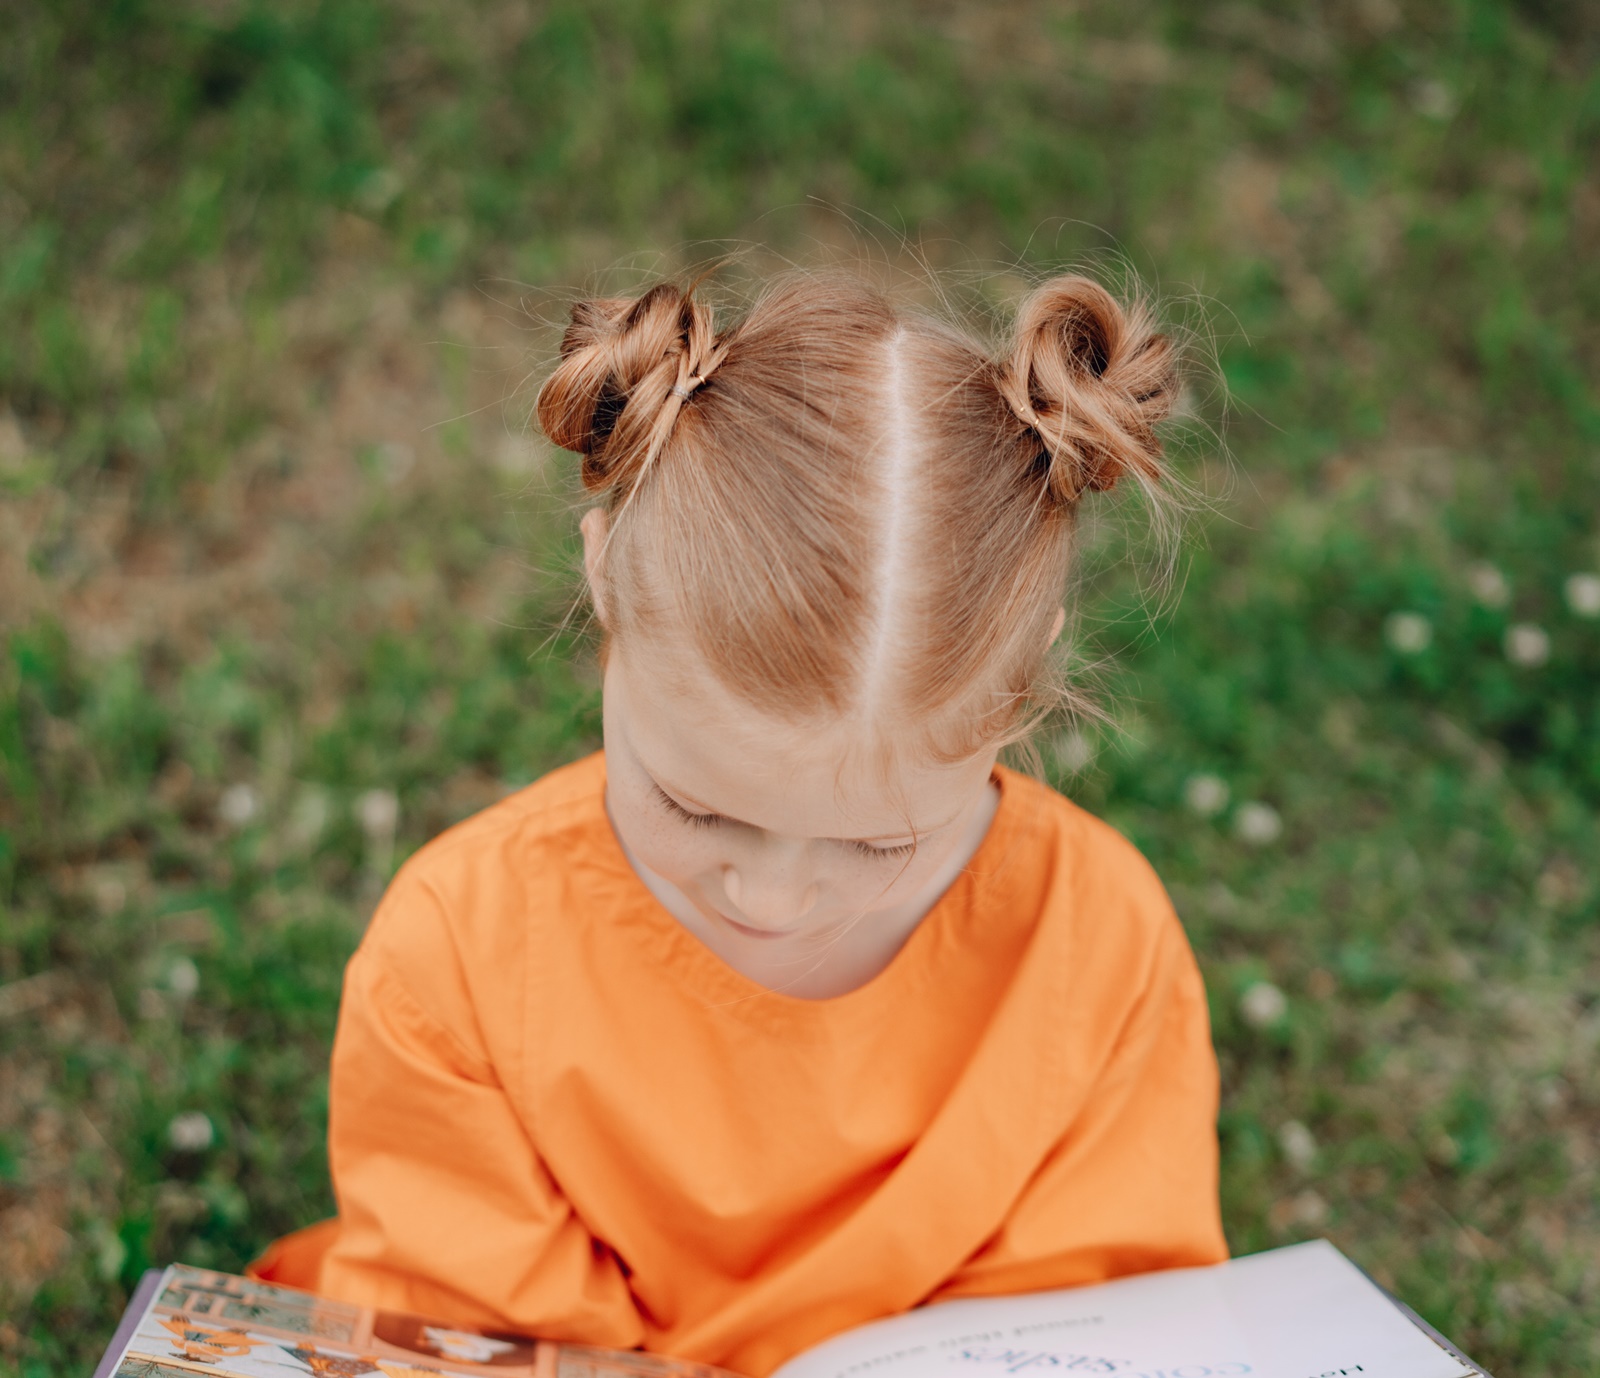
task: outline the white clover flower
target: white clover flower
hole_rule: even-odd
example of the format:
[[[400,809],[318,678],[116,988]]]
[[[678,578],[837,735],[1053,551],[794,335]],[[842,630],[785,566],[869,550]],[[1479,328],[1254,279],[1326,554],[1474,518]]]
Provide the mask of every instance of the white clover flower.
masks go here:
[[[1507,659],[1514,665],[1525,668],[1538,668],[1549,660],[1551,649],[1549,634],[1542,628],[1533,623],[1518,623],[1507,629],[1504,640],[1504,648]]]
[[[1558,1075],[1544,1079],[1535,1085],[1532,1094],[1533,1103],[1544,1113],[1557,1113],[1565,1108],[1569,1099],[1567,1083]]]
[[[224,823],[235,829],[244,827],[256,817],[260,807],[259,794],[250,784],[238,783],[226,788],[221,794],[218,804],[218,814]]]
[[[1248,845],[1260,847],[1269,845],[1279,839],[1283,831],[1283,821],[1278,811],[1269,804],[1258,801],[1249,801],[1239,806],[1234,818],[1234,830],[1237,837]]]
[[[97,1220],[90,1226],[86,1241],[91,1246],[95,1260],[96,1270],[103,1281],[112,1283],[119,1277],[127,1260],[128,1247],[118,1234],[104,1220]]]
[[[1566,1108],[1568,1099],[1568,1090],[1565,1080],[1550,1076],[1533,1086],[1533,1103],[1548,1115]]]
[[[391,837],[397,825],[399,808],[397,795],[391,790],[379,788],[368,790],[357,798],[355,810],[357,821],[369,840],[382,841]]]
[[[1415,612],[1399,611],[1389,615],[1384,622],[1384,636],[1387,644],[1399,654],[1412,655],[1421,653],[1431,645],[1433,634],[1432,624],[1427,617]]]
[[[171,1147],[179,1152],[194,1153],[202,1152],[210,1147],[215,1137],[213,1124],[207,1115],[200,1111],[191,1111],[175,1115],[168,1125],[168,1141]]]
[[[1278,1024],[1286,1015],[1288,1007],[1287,998],[1279,987],[1267,981],[1257,981],[1246,988],[1239,999],[1239,1009],[1242,1017],[1251,1027],[1262,1029]]]
[[[1057,734],[1052,743],[1052,753],[1057,764],[1062,770],[1074,774],[1084,769],[1093,761],[1095,754],[1094,744],[1084,732],[1073,729]]]
[[[310,786],[302,789],[295,801],[289,820],[288,832],[291,839],[300,846],[307,847],[314,845],[322,835],[328,823],[331,810],[327,791],[321,787]]]
[[[1564,584],[1565,599],[1569,608],[1575,615],[1586,618],[1600,618],[1600,575],[1585,572],[1569,575]]]
[[[191,998],[197,993],[200,982],[200,974],[194,961],[185,956],[178,956],[169,966],[166,975],[166,984],[169,991],[181,1001],[185,1001]]]
[[[1467,571],[1468,584],[1476,600],[1485,607],[1497,609],[1505,607],[1509,603],[1511,591],[1506,577],[1498,567],[1486,561],[1479,561],[1471,565]]]
[[[397,172],[389,168],[377,168],[366,175],[357,186],[355,196],[356,204],[370,215],[381,215],[404,190],[404,181]]]
[[[1216,774],[1201,773],[1189,777],[1184,786],[1184,800],[1187,807],[1194,813],[1204,818],[1215,817],[1226,808],[1230,798],[1230,790],[1228,784]]]
[[[1309,1170],[1315,1160],[1318,1148],[1315,1138],[1307,1126],[1297,1120],[1289,1120],[1279,1127],[1278,1142],[1286,1160],[1299,1171]]]
[[[1319,1228],[1327,1222],[1330,1214],[1330,1209],[1325,1199],[1315,1191],[1309,1189],[1297,1194],[1290,1204],[1289,1214],[1292,1223],[1309,1228]]]
[[[1458,105],[1457,97],[1448,85],[1437,79],[1430,78],[1419,81],[1412,89],[1412,102],[1417,112],[1427,118],[1441,123],[1449,120],[1456,112]]]
[[[409,475],[415,465],[416,453],[412,447],[403,443],[390,441],[378,445],[374,452],[377,463],[386,482],[398,485]]]
[[[122,910],[127,898],[127,888],[122,879],[114,873],[97,870],[90,874],[87,887],[99,912],[107,917]]]

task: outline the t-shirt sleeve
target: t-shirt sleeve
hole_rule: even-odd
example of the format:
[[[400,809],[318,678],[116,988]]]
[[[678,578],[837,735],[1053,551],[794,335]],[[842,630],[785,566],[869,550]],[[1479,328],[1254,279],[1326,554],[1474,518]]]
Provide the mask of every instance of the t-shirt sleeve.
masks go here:
[[[1079,1110],[1016,1201],[997,1234],[936,1292],[936,1298],[1010,1293],[1085,1284],[1143,1271],[1221,1262],[1229,1256],[1218,1209],[1218,1073],[1201,975],[1179,924],[1163,897],[1164,914],[1145,985]]]
[[[347,970],[331,1069],[329,1153],[339,1212],[339,1230],[322,1263],[320,1287],[333,1296],[385,1308],[474,1320],[549,1337],[626,1348],[642,1342],[643,1327],[616,1256],[591,1236],[548,1171],[500,1083],[505,1071],[485,1048],[443,905],[426,883],[402,871],[374,918],[373,928]]]

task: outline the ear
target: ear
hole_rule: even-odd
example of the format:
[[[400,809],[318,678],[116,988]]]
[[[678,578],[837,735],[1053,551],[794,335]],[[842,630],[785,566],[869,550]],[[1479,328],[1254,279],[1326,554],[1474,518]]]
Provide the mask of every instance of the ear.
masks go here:
[[[1047,643],[1047,648],[1054,645],[1063,630],[1066,618],[1064,606],[1058,608]]]
[[[595,507],[585,513],[580,523],[580,530],[583,540],[585,574],[596,616],[603,628],[609,630],[609,617],[603,573],[602,558],[609,530],[608,516],[603,508]]]

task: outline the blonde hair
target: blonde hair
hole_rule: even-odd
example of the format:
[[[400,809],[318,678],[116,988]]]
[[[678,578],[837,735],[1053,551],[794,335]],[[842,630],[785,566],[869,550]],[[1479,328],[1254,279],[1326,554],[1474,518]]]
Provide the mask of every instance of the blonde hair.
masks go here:
[[[875,731],[921,725],[927,751],[952,761],[1020,739],[1052,704],[1046,669],[1051,629],[1065,591],[1076,515],[1082,495],[1131,479],[1160,504],[1169,485],[1158,428],[1177,397],[1177,352],[1142,299],[1124,305],[1086,276],[1062,275],[1042,283],[1018,307],[1009,348],[998,358],[970,333],[901,306],[853,276],[796,276],[772,286],[742,317],[721,331],[693,291],[662,282],[633,299],[591,299],[574,304],[557,366],[538,394],[537,417],[552,442],[582,455],[582,482],[611,515],[603,559],[607,633],[623,643],[647,633],[690,643],[723,683],[756,708],[801,721],[823,712],[858,716]]]

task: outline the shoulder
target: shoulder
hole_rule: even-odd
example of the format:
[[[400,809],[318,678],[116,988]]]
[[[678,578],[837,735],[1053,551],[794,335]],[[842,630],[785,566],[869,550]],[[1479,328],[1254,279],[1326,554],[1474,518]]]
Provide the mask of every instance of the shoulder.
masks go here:
[[[1119,894],[1131,902],[1170,911],[1170,903],[1156,871],[1137,847],[1111,824],[1082,808],[1043,782],[1002,767],[999,771],[1014,825],[1028,847],[1048,857],[1053,881],[1080,893],[1085,891],[1102,895]]]
[[[416,879],[446,883],[458,870],[476,868],[500,858],[508,845],[534,846],[554,844],[605,823],[604,800],[605,773],[603,752],[597,752],[553,771],[537,781],[446,830],[419,849],[401,870]]]
[[[1131,975],[1138,970],[1147,979],[1174,960],[1185,966],[1193,961],[1179,918],[1155,869],[1134,843],[1109,823],[1082,808],[1042,782],[1010,770],[1002,770],[1002,782],[1022,851],[1034,859],[1020,869],[1036,873],[1041,927],[1072,948],[1074,962],[1117,967]]]
[[[604,759],[599,752],[551,773],[449,829],[420,848],[401,866],[374,914],[361,946],[362,957],[380,962],[414,994],[454,984],[468,986],[496,979],[519,967],[531,924],[556,909],[569,871],[600,850],[609,827],[604,805]]]

